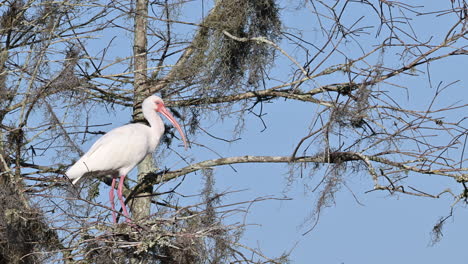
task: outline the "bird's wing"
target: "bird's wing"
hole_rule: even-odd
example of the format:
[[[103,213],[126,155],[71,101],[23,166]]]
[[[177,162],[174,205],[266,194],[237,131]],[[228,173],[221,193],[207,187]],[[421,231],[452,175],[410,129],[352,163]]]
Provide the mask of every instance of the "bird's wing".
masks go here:
[[[74,165],[67,170],[66,175],[75,182],[79,180],[85,173],[95,171],[118,171],[122,174],[126,174],[142,160],[148,154],[148,140],[150,136],[148,133],[148,127],[140,124],[131,124],[116,128],[110,131],[97,140],[91,147],[88,152],[83,155]]]
[[[135,124],[131,124],[116,128],[110,131],[97,140],[86,154],[83,156],[88,164],[91,170],[106,170],[119,169],[130,166],[134,166],[146,156],[147,152],[146,141],[141,128]]]
[[[123,139],[127,137],[126,136],[125,129],[123,132],[122,129],[126,127],[124,125],[123,127],[119,127],[112,130],[108,132],[98,139],[91,147],[85,155],[85,156],[90,157],[92,157],[95,152],[102,148],[107,146],[110,147],[114,146],[115,142],[120,141],[126,142],[127,141]]]

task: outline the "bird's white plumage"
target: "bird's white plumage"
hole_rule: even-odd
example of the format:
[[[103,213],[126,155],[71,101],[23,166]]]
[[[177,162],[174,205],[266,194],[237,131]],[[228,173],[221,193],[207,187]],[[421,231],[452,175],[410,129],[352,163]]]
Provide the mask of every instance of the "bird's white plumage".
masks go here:
[[[68,178],[72,179],[74,184],[87,172],[115,170],[121,175],[125,175],[131,170],[149,153],[153,152],[158,144],[161,137],[164,132],[164,123],[160,117],[154,110],[153,104],[155,100],[162,100],[158,97],[152,96],[145,99],[142,106],[144,115],[150,124],[150,126],[138,123],[125,125],[114,129],[110,131],[97,140],[87,152],[71,167],[67,170],[66,174]]]
[[[141,124],[130,124],[113,129],[97,140],[92,146],[89,151],[85,154],[67,171],[66,175],[73,180],[74,185],[86,172],[97,171],[106,171],[111,170],[118,171],[119,175],[125,175],[139,163],[140,163],[147,154],[153,152],[159,142],[162,133],[154,133],[149,126]]]
[[[180,126],[164,105],[162,99],[156,96],[150,96],[143,101],[142,107],[142,111],[150,126],[142,124],[130,124],[116,128],[108,132],[94,143],[88,152],[83,155],[76,163],[67,170],[66,174],[68,178],[72,179],[74,184],[88,172],[112,172],[113,176],[109,197],[111,202],[112,210],[112,216],[115,223],[117,222],[116,217],[114,201],[114,190],[117,176],[120,176],[119,184],[117,190],[117,194],[123,209],[123,213],[127,218],[127,222],[130,219],[122,195],[123,182],[127,174],[139,163],[143,160],[146,155],[154,151],[160,139],[164,132],[164,124],[161,118],[156,112],[158,112],[162,114],[171,121],[180,133],[185,146],[187,148],[185,136]]]

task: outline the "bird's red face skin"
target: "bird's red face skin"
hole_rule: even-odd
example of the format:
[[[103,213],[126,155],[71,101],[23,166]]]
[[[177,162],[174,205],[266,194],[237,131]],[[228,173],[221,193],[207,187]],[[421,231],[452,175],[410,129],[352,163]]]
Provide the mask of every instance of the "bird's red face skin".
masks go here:
[[[154,100],[155,106],[155,111],[156,111],[164,115],[174,126],[179,132],[184,143],[185,150],[186,148],[187,150],[187,145],[186,138],[180,126],[176,120],[172,115],[167,109],[164,105],[164,103],[160,100],[156,100],[155,102]]]
[[[159,112],[160,112],[161,106],[164,107],[164,103],[162,101],[158,100],[154,101],[156,107],[155,108],[156,111]]]

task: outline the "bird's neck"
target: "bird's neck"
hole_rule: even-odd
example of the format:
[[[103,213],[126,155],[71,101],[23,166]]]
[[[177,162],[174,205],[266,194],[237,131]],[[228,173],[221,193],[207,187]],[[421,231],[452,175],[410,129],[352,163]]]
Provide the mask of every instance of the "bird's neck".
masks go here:
[[[150,125],[150,127],[153,133],[158,136],[159,139],[162,135],[163,135],[165,126],[163,121],[159,114],[157,113],[153,110],[148,110],[150,111],[143,111],[143,114],[146,119]]]

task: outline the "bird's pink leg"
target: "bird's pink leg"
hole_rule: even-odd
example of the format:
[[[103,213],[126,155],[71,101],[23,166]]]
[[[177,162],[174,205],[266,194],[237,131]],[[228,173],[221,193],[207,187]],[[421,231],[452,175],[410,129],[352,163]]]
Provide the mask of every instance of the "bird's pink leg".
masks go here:
[[[126,216],[126,220],[127,222],[131,222],[126,206],[122,196],[122,192],[124,181],[126,175],[122,175],[120,178],[118,189],[117,191],[118,197],[120,201],[124,215]]]
[[[112,210],[112,214],[113,222],[116,223],[117,223],[116,216],[115,206],[114,199],[114,193],[116,178],[114,177],[112,181],[111,188],[109,192],[109,198],[111,205]]]

